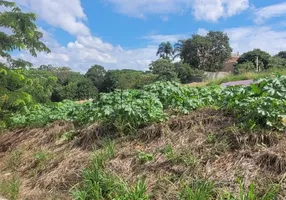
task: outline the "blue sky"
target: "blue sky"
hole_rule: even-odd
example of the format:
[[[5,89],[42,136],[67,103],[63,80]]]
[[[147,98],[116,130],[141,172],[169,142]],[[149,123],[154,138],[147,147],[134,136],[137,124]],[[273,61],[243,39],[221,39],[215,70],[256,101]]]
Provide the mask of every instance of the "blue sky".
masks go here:
[[[258,47],[273,54],[281,50],[286,50],[286,1],[280,0],[13,0],[25,11],[35,12],[38,16],[37,25],[44,34],[43,40],[53,52],[49,54],[39,53],[37,58],[33,58],[26,52],[19,52],[14,56],[31,61],[37,66],[41,64],[51,64],[59,66],[69,66],[76,71],[85,72],[92,64],[101,64],[107,69],[131,69],[146,70],[151,61],[156,60],[156,50],[160,42],[169,41],[173,43],[178,40],[187,38],[194,34],[205,34],[210,30],[218,30],[223,31],[229,35],[231,45],[235,52],[242,53]]]

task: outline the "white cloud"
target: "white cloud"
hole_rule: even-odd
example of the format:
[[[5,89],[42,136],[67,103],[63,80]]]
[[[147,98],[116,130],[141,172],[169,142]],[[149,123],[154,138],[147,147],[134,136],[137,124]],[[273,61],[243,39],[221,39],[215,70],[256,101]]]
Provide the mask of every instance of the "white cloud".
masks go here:
[[[286,31],[277,31],[268,26],[260,27],[253,26],[249,27],[242,27],[238,28],[226,29],[225,31],[228,35],[230,38],[230,42],[234,52],[238,52],[243,53],[247,51],[252,50],[255,48],[259,48],[272,54],[272,55],[275,54],[280,51],[286,49]]]
[[[119,12],[131,16],[141,18],[145,18],[149,14],[165,14],[163,15],[172,14],[177,14],[186,12],[192,9],[194,15],[197,20],[216,21],[222,17],[230,17],[234,15],[238,14],[249,7],[249,0],[187,0],[142,0],[138,1],[122,0],[105,0],[115,6],[115,9]]]
[[[128,69],[147,70],[151,61],[157,60],[156,53],[159,42],[171,40],[175,42],[179,39],[188,38],[188,34],[162,35],[154,35],[146,37],[145,39],[149,40],[151,45],[141,48],[126,50],[119,46],[114,46],[108,43],[103,42],[101,39],[88,36],[80,38],[73,42],[71,42],[66,46],[61,46],[54,40],[52,35],[45,31],[44,32],[44,40],[48,42],[52,51],[51,54],[40,53],[37,58],[34,58],[27,53],[24,52],[17,56],[23,59],[28,60],[38,66],[42,64],[52,64],[58,66],[70,66],[74,71],[86,72],[91,65],[96,64],[100,64],[107,69]],[[233,28],[224,30],[230,37],[230,43],[233,48],[234,52],[240,52],[240,54],[255,48],[259,48],[272,54],[276,54],[279,51],[286,49],[286,31],[277,31],[267,26],[261,27],[252,26],[248,27]],[[206,33],[206,29],[199,29],[197,33]]]
[[[286,2],[278,4],[277,4],[261,8],[256,10],[255,15],[255,22],[259,24],[263,23],[266,20],[275,17],[281,16],[285,16],[286,14]]]
[[[53,53],[48,54],[44,53],[38,53],[38,56],[36,58],[31,56],[28,52],[22,52],[15,57],[32,62],[35,66],[39,66],[42,64],[51,64],[57,66],[67,66],[71,67],[75,71],[86,72],[91,65],[95,64],[99,64],[103,66],[107,69],[127,69],[148,70],[150,62],[158,58],[156,58],[157,45],[153,45],[142,48],[127,50],[122,49],[122,47],[118,46],[114,46],[108,43],[103,42],[100,38],[89,36],[79,36],[76,41],[68,43],[67,46],[62,46],[54,39],[52,34],[40,28],[39,28],[44,34],[43,40],[48,45],[52,52]]]
[[[203,28],[199,28],[197,32],[197,34],[202,36],[206,36],[209,31]]]
[[[87,18],[82,8],[80,0],[14,0],[17,4],[33,12],[37,13],[40,19],[44,20],[51,25],[62,29],[68,32],[73,35],[90,35],[89,28],[83,23]]]
[[[194,0],[193,5],[193,11],[194,15],[197,20],[203,20],[215,22],[220,18],[223,17],[230,17],[234,15],[238,14],[249,7],[249,1],[247,0],[198,0]]]

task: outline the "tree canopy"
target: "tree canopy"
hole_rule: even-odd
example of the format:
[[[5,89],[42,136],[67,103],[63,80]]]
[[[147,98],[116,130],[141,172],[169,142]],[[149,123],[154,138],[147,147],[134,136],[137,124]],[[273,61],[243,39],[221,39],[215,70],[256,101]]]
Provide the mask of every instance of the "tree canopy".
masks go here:
[[[42,42],[39,40],[44,36],[38,29],[35,23],[36,19],[36,15],[33,13],[23,13],[20,8],[16,6],[15,2],[3,1],[5,0],[0,0],[0,6],[3,6],[9,9],[0,12],[0,25],[3,30],[7,30],[6,33],[4,31],[0,31],[0,56],[6,58],[8,62],[13,64],[15,61],[11,58],[10,53],[16,50],[28,50],[32,56],[37,56],[37,51],[50,52],[49,48]]]
[[[152,73],[158,75],[157,80],[162,81],[174,81],[178,80],[178,75],[175,69],[175,67],[173,63],[168,59],[160,59],[156,61],[155,61],[150,64],[150,69]]]
[[[254,49],[254,50],[247,52],[241,55],[238,60],[237,63],[240,64],[247,62],[252,62],[255,67],[256,65],[257,59],[258,57],[258,66],[260,70],[269,68],[268,67],[269,60],[271,57],[272,56],[268,53],[259,49]]]
[[[169,42],[164,42],[160,44],[156,55],[158,56],[159,54],[160,58],[167,59],[171,59],[173,56],[174,51],[173,48],[172,44]]]
[[[224,33],[219,31],[211,31],[205,36],[197,35],[193,35],[193,37],[185,41],[182,48],[181,53],[181,58],[185,64],[186,62],[197,69],[208,71],[216,71],[220,70],[223,66],[224,62],[231,57],[232,49],[229,44],[229,40],[228,36]]]
[[[106,73],[106,71],[103,66],[98,65],[95,65],[91,66],[91,68],[86,72],[85,76],[91,80],[94,85],[99,91],[103,91],[103,87],[102,84],[103,84]]]

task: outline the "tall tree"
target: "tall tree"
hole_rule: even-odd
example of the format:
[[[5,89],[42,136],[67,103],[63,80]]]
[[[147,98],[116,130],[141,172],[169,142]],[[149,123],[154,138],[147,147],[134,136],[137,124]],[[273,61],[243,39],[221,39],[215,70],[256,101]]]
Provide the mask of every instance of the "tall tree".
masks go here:
[[[37,51],[50,52],[48,48],[44,43],[40,41],[43,35],[42,33],[38,31],[37,26],[35,23],[36,19],[36,15],[33,13],[23,13],[20,8],[16,6],[15,2],[3,1],[5,0],[0,0],[0,6],[3,6],[9,9],[0,12],[0,27],[4,29],[8,29],[10,33],[6,33],[0,30],[0,56],[6,58],[9,63],[12,64],[16,61],[11,58],[10,53],[15,50],[28,50],[32,56],[37,56]]]
[[[197,35],[193,35],[193,37],[185,41],[182,48],[181,54],[181,58],[184,62],[189,64],[193,67],[201,70],[210,71],[218,71],[222,68],[225,61],[231,57],[232,49],[229,44],[229,40],[228,36],[224,33],[219,31],[211,31],[205,36]]]
[[[270,57],[272,56],[268,53],[259,49],[254,49],[254,50],[247,52],[241,55],[238,60],[237,63],[240,64],[247,62],[252,62],[255,67],[257,66],[257,58],[258,60],[258,66],[260,70],[269,68],[268,67]]]
[[[171,59],[173,55],[173,48],[171,43],[169,42],[164,42],[160,44],[156,55],[158,56],[159,54],[160,58],[167,59]]]
[[[276,55],[279,56],[281,58],[286,59],[286,51],[281,51]]]
[[[94,65],[86,72],[85,76],[91,80],[96,88],[100,91],[103,91],[103,85],[102,85],[104,81],[106,73],[106,71],[103,66],[98,65]]]
[[[173,52],[174,56],[173,59],[174,59],[181,56],[181,54],[185,40],[179,40],[178,42],[174,44],[174,48]]]

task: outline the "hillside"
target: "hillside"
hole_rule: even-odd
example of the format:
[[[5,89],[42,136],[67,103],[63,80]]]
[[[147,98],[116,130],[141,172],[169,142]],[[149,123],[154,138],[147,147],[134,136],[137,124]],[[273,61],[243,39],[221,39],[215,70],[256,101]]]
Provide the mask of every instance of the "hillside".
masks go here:
[[[104,150],[109,153],[101,172],[105,179],[99,179],[99,184],[102,190],[109,190],[103,187],[114,187],[120,182],[130,188],[139,180],[145,180],[146,192],[150,199],[217,199],[228,193],[239,194],[239,186],[238,177],[243,182],[246,188],[252,183],[256,185],[254,193],[260,197],[272,188],[271,192],[279,191],[281,198],[285,196],[284,174],[286,170],[285,150],[285,132],[265,131],[252,131],[246,132],[236,127],[235,118],[232,114],[211,109],[201,109],[187,115],[175,117],[163,123],[154,124],[138,130],[136,136],[119,138],[109,127],[102,126],[95,124],[81,130],[74,130],[74,126],[70,123],[61,121],[55,122],[43,128],[26,129],[19,129],[1,134],[0,139],[1,174],[1,194],[8,196],[13,192],[9,190],[5,192],[3,185],[3,180],[10,181],[17,176],[19,187],[19,199],[71,199],[70,192],[74,187],[78,187],[82,179],[82,170],[89,166],[93,170],[95,159],[92,155],[103,155]],[[113,136],[113,140],[106,143],[105,135]],[[192,197],[188,190],[193,190],[194,195],[205,195],[198,197]],[[65,139],[66,133],[73,133],[70,140]],[[96,177],[90,176],[91,181]],[[280,189],[274,184],[279,184]]]
[[[102,94],[94,101],[81,104],[69,101],[47,105],[43,104],[29,110],[12,115],[8,122],[9,128],[0,135],[0,156],[3,161],[0,165],[0,194],[11,199],[114,199],[118,200],[137,199],[178,199],[182,200],[211,199],[282,199],[286,196],[284,175],[286,170],[285,149],[285,117],[286,109],[285,96],[286,76],[279,76],[261,79],[247,87],[237,86],[222,88],[218,86],[210,87],[193,88],[172,82],[159,82],[147,86],[142,90],[120,90],[106,94]]]

